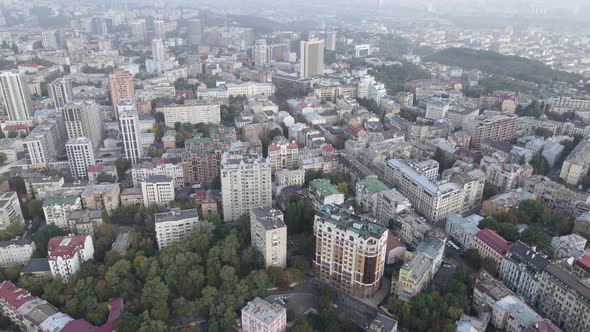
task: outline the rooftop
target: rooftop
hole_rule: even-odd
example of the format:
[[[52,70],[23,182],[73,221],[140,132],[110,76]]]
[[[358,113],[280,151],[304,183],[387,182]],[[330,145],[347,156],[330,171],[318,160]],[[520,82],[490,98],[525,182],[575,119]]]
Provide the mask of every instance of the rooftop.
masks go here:
[[[503,256],[510,250],[511,243],[507,241],[496,233],[495,231],[488,229],[484,229],[477,233],[475,236],[488,246],[498,253]]]
[[[371,194],[372,194],[384,191],[389,189],[386,185],[377,178],[375,177],[369,177],[364,179],[357,182],[357,186],[359,186],[363,187]]]
[[[511,246],[506,258],[518,265],[524,266],[528,272],[533,273],[541,273],[549,263],[547,257],[541,254],[536,252],[534,248],[532,248],[521,241],[517,241]]]
[[[159,213],[155,214],[155,223],[164,222],[178,221],[191,218],[198,218],[197,209],[191,209],[181,210],[178,208],[172,208],[170,212]]]
[[[285,223],[283,221],[283,215],[281,211],[268,206],[265,207],[261,207],[252,209],[252,213],[255,217],[257,222],[259,222],[266,230],[270,230],[275,229],[286,227]]]
[[[47,258],[36,258],[29,260],[29,262],[25,265],[21,271],[21,273],[25,273],[46,272],[50,272],[50,270],[49,263]]]
[[[278,304],[274,303],[272,304],[258,297],[253,300],[247,303],[247,305],[242,309],[242,313],[247,313],[253,316],[257,319],[265,324],[269,325],[277,319],[281,317],[281,315],[286,314],[286,309]]]
[[[383,226],[375,223],[367,219],[364,219],[359,216],[354,214],[349,210],[333,205],[328,204],[323,206],[316,216],[321,218],[324,222],[329,222],[339,228],[356,233],[365,238],[381,238],[387,229]]]
[[[146,177],[144,180],[144,182],[149,183],[160,183],[164,182],[168,183],[173,181],[172,180],[170,177],[163,175],[151,175],[153,176]]]
[[[68,195],[64,196],[50,196],[46,198],[43,202],[43,207],[49,207],[55,205],[61,205],[59,206],[68,205],[74,205],[79,202],[79,196],[75,195]]]
[[[319,178],[321,179],[316,179],[310,182],[309,185],[310,189],[315,192],[319,193],[322,197],[327,197],[333,195],[340,194],[340,193],[336,188],[335,186],[330,183],[330,180],[323,178]]]
[[[73,235],[69,236],[60,236],[51,238],[48,243],[48,256],[50,260],[54,260],[58,257],[67,258],[73,257],[75,253],[82,249],[84,249],[86,240],[91,236],[85,235]]]

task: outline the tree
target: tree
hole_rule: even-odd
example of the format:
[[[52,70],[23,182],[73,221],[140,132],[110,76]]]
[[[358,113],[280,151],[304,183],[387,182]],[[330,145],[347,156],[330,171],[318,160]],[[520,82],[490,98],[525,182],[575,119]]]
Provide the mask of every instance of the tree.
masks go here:
[[[311,232],[313,228],[314,215],[313,209],[305,199],[301,198],[291,201],[289,204],[284,218],[286,223],[289,234],[298,234],[307,232]]]
[[[307,318],[308,317],[301,317],[303,318],[297,320],[294,324],[291,330],[293,332],[313,332],[314,330],[311,324]]]
[[[341,182],[337,184],[337,189],[340,193],[347,194],[349,189],[348,187],[348,183],[346,182]]]
[[[466,260],[469,264],[471,266],[475,269],[479,269],[481,265],[481,259],[479,253],[476,249],[467,249],[464,254],[466,259]]]
[[[456,158],[452,157],[446,153],[446,152],[439,148],[437,148],[434,155],[432,159],[433,159],[439,163],[439,173],[441,173],[441,175],[444,170],[451,168],[456,161]]]
[[[0,164],[4,164],[6,162],[7,158],[6,154],[1,152],[0,153]]]
[[[123,177],[126,171],[130,168],[131,164],[129,160],[124,158],[117,158],[119,159],[115,160],[115,164],[117,171],[118,177],[121,178]]]
[[[542,152],[538,152],[538,153],[534,155],[530,162],[533,167],[533,174],[535,174],[546,175],[550,170],[549,164],[546,159],[542,156]]]
[[[50,239],[53,237],[65,235],[65,233],[58,227],[54,225],[49,225],[37,231],[33,236],[33,240],[35,243],[36,248],[35,257],[47,257],[47,245]]]
[[[15,138],[19,135],[18,132],[14,131],[9,131],[8,134],[8,138]]]

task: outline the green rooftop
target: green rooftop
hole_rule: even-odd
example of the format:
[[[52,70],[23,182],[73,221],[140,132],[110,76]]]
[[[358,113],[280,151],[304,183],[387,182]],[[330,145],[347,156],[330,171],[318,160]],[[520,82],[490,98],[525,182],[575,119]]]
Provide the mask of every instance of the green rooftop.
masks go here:
[[[369,177],[357,182],[357,185],[360,186],[364,187],[370,194],[374,194],[380,192],[385,191],[389,189],[386,185],[377,178],[375,177]]]
[[[43,207],[48,207],[54,205],[74,205],[79,197],[80,196],[72,195],[68,195],[66,196],[53,196],[45,198],[43,202]]]
[[[322,197],[327,197],[331,195],[340,194],[340,193],[335,186],[331,184],[329,180],[324,178],[319,178],[321,179],[316,179],[310,182],[309,185],[310,189],[314,192],[319,194]]]

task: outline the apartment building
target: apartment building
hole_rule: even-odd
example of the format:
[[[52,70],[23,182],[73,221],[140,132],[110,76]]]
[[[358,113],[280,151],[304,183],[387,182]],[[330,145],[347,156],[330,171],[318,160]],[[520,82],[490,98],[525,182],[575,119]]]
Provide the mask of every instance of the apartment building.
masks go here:
[[[48,166],[49,162],[53,161],[63,153],[66,140],[66,133],[63,119],[60,114],[55,113],[49,116],[38,126],[30,132],[28,136],[23,140],[23,144],[26,148],[29,157],[30,163],[33,168],[44,168]]]
[[[74,210],[69,214],[68,223],[71,231],[77,234],[83,234],[94,235],[99,226],[103,223],[102,216],[102,210],[94,209],[87,209],[85,210]]]
[[[335,186],[331,184],[329,179],[321,178],[313,180],[309,184],[309,191],[314,201],[318,207],[328,204],[339,205],[344,203],[345,196],[344,193],[339,192]]]
[[[390,223],[389,222],[394,220],[397,215],[411,208],[409,200],[395,189],[382,190],[375,195],[372,214],[376,219],[379,224],[386,226]]]
[[[174,160],[155,159],[150,162],[144,162],[136,165],[131,168],[132,181],[134,187],[141,187],[141,182],[145,181],[146,178],[157,175],[170,177],[173,180],[175,188],[182,188],[185,184],[183,168],[181,164],[174,161]]]
[[[587,283],[588,274],[583,277],[576,273],[576,265],[582,265],[584,273],[588,273],[588,264],[582,264],[579,259],[573,267],[564,262],[557,262],[548,264],[541,276],[537,299],[540,312],[553,321],[560,328],[566,331],[586,331],[590,330],[590,288]]]
[[[88,235],[70,235],[68,236],[64,236],[54,237],[50,239],[47,246],[49,266],[53,277],[60,277],[64,283],[67,283],[70,277],[74,274],[79,271],[81,264],[86,261],[93,259],[94,249],[92,237]]]
[[[589,197],[586,193],[578,192],[570,189],[563,185],[553,181],[548,178],[541,175],[533,175],[525,179],[523,190],[532,193],[535,197],[535,199],[540,201],[545,206],[552,211],[559,211],[571,214],[573,211],[577,202],[584,202],[588,203]]]
[[[313,265],[320,279],[336,287],[349,294],[361,297],[371,297],[378,291],[383,274],[387,250],[387,229],[380,225],[362,218],[345,209],[332,205],[325,205],[316,215],[314,223],[314,235],[316,240],[315,253]]]
[[[79,138],[69,139],[65,146],[68,163],[72,177],[76,179],[88,179],[88,167],[96,164],[96,161],[92,144],[89,138],[83,137],[77,137]]]
[[[506,192],[523,186],[525,179],[533,175],[533,167],[527,164],[522,165],[501,161],[495,158],[488,156],[484,156],[481,161],[480,164],[486,175],[486,183],[500,193]]]
[[[196,124],[200,123],[215,124],[220,124],[221,120],[220,111],[221,113],[221,103],[215,98],[207,98],[205,99],[187,100],[184,104],[174,104],[163,107],[158,107],[156,111],[164,113],[165,126],[172,128],[174,128],[176,122],[183,123],[187,123]]]
[[[455,182],[441,181],[434,182],[409,165],[405,161],[398,159],[392,159],[387,162],[384,174],[384,179],[386,183],[395,187],[403,195],[407,197],[413,208],[430,222],[434,223],[445,220],[449,214],[462,212],[465,199],[465,195],[461,185]]]
[[[355,194],[356,192],[356,200],[359,205],[363,211],[372,212],[375,208],[377,197],[381,191],[382,192],[390,189],[376,177],[368,177],[361,180],[356,183]]]
[[[521,241],[517,241],[511,246],[509,251],[502,260],[499,269],[499,277],[504,283],[508,287],[517,294],[523,297],[526,302],[536,307],[536,300],[539,289],[541,275],[549,263],[547,257]]]
[[[19,73],[17,70],[1,71],[0,74],[0,91],[6,112],[10,121],[28,121],[33,113],[33,108],[30,89],[25,80],[24,74]]]
[[[284,222],[282,212],[269,206],[253,208],[250,214],[251,245],[258,250],[263,256],[267,268],[272,266],[286,268],[287,264],[287,227]]]
[[[91,184],[87,186],[81,195],[83,209],[106,209],[110,211],[119,207],[120,205],[120,187],[118,183],[105,183],[101,184]]]
[[[298,168],[299,158],[299,146],[293,142],[289,143],[283,142],[276,142],[268,146],[268,154],[269,160],[271,164],[272,173],[283,169],[287,169],[292,170]]]
[[[222,208],[225,221],[236,220],[242,215],[250,213],[251,209],[262,206],[270,206],[272,202],[272,192],[271,167],[268,158],[264,159],[259,154],[236,154],[224,153],[221,162],[221,178]]]
[[[567,184],[575,186],[581,181],[582,177],[586,176],[590,168],[590,139],[583,139],[572,151],[563,162],[560,173],[560,178],[564,180]]]
[[[181,210],[177,208],[173,208],[170,212],[158,213],[155,214],[155,222],[156,238],[159,250],[161,250],[172,243],[180,241],[188,237],[193,232],[197,230],[200,224],[198,214],[196,209]]]
[[[226,131],[224,126],[218,135],[211,134],[212,138],[194,138],[185,141],[185,152],[182,156],[182,163],[184,178],[186,184],[209,184],[220,174],[222,154],[230,149],[232,142],[236,140],[235,131]]]
[[[274,173],[275,182],[274,182],[277,187],[290,186],[298,185],[302,187],[305,182],[305,170],[290,170],[284,169],[278,171]]]
[[[225,85],[227,92],[229,96],[253,96],[262,95],[271,96],[274,92],[274,85],[271,83],[261,83],[250,81],[242,83],[229,83]]]
[[[471,215],[467,217],[463,217],[459,214],[450,214],[447,220],[445,229],[450,238],[461,246],[463,250],[471,249],[477,233],[481,230],[478,228],[479,224],[484,218],[478,215]]]
[[[124,70],[119,69],[109,74],[109,78],[110,94],[113,107],[115,111],[115,115],[118,119],[117,105],[118,106],[120,100],[127,99],[135,98],[135,92],[133,78],[132,74]]]
[[[132,165],[136,165],[143,156],[143,149],[139,125],[139,119],[134,99],[121,99],[117,107],[120,130],[123,140],[123,145],[126,159],[130,161]]]
[[[396,291],[401,300],[409,301],[425,288],[441,266],[444,253],[445,246],[443,242],[434,238],[428,238],[417,246],[415,251],[412,256],[401,268],[399,274]]]
[[[63,78],[58,78],[48,85],[48,89],[51,93],[51,96],[53,100],[54,107],[59,110],[60,110],[68,103],[74,100],[74,96],[72,87],[72,83],[70,79],[65,78],[61,77]]]
[[[24,265],[28,263],[32,256],[36,248],[35,243],[30,239],[14,239],[12,240],[4,241],[0,241],[0,267],[4,267],[3,268],[14,265]]]
[[[481,143],[487,140],[504,141],[508,141],[517,136],[518,128],[518,117],[515,115],[492,111],[485,111],[484,113],[472,121],[466,122],[464,130],[466,130],[471,136],[471,147],[475,148],[479,148]]]
[[[261,331],[270,332],[287,332],[287,310],[282,306],[276,303],[272,304],[258,297],[249,302],[241,311],[241,332],[257,332]]]
[[[14,223],[24,224],[24,220],[20,204],[16,192],[9,191],[7,192],[0,193],[0,230],[4,230],[10,225]]]
[[[162,205],[166,205],[175,200],[175,192],[174,181],[169,177],[161,175],[154,175],[146,178],[141,183],[141,187],[143,199],[143,203],[146,207],[153,204]]]
[[[451,168],[444,171],[441,176],[441,180],[455,183],[460,186],[464,199],[461,208],[462,213],[479,209],[485,184],[485,173],[475,165],[458,160]]]
[[[425,118],[433,120],[441,120],[445,118],[450,107],[450,103],[449,99],[438,97],[432,97],[426,101],[426,111]]]
[[[43,202],[42,207],[46,222],[49,225],[54,225],[64,230],[73,231],[73,228],[69,221],[70,214],[74,211],[78,210],[82,210],[82,203],[80,197],[75,195],[69,195],[67,196],[55,196],[47,197]]]
[[[481,259],[488,259],[495,263],[498,268],[503,258],[510,249],[511,243],[504,239],[494,231],[489,229],[483,229],[476,234],[473,242],[472,243],[472,247],[479,252]]]
[[[93,101],[86,100],[84,101],[70,101],[60,108],[62,113],[68,139],[73,139],[81,137],[87,137],[92,143],[93,148],[98,148],[102,142],[103,134],[103,119],[99,104]]]

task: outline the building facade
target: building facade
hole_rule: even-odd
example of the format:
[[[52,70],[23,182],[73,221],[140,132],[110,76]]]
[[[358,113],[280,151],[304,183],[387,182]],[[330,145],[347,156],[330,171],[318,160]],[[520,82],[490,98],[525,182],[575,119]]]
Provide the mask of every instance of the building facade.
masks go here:
[[[69,222],[69,217],[72,212],[78,210],[82,210],[82,204],[79,196],[72,195],[68,196],[52,196],[44,199],[42,207],[47,225],[54,225],[64,230],[72,231],[73,229]]]
[[[85,137],[91,140],[93,148],[97,148],[102,143],[103,133],[103,119],[99,105],[93,101],[70,101],[60,108],[62,113],[68,139],[73,139],[81,137]]]
[[[536,301],[539,288],[541,275],[546,267],[549,263],[547,257],[540,253],[536,252],[535,248],[533,248],[520,241],[518,241],[512,245],[507,253],[502,260],[499,269],[499,278],[503,281],[505,285],[511,289],[517,294],[523,297],[525,301],[534,306],[537,305]]]
[[[94,254],[94,249],[92,237],[88,235],[72,235],[68,236],[53,237],[49,240],[47,248],[48,252],[48,260],[53,278],[60,277],[64,283],[68,282],[69,278],[79,270],[82,263],[92,259]]]
[[[200,221],[196,209],[181,210],[177,208],[173,208],[170,212],[159,213],[155,214],[155,220],[156,238],[159,250],[164,248],[172,243],[180,241],[188,237],[192,232],[196,231],[200,223]]]
[[[88,167],[96,164],[92,142],[87,137],[80,137],[78,138],[68,140],[65,146],[69,166],[72,177],[76,179],[88,179]]]
[[[23,76],[16,69],[11,71],[4,71],[0,72],[0,90],[4,104],[4,106],[10,121],[26,121],[30,120],[33,109],[31,94],[28,85],[25,81]]]
[[[135,101],[131,99],[124,99],[119,101],[118,112],[120,131],[123,138],[123,145],[126,159],[130,161],[132,165],[136,165],[143,156],[143,149],[141,141],[141,136],[139,128],[139,119],[135,105]]]
[[[118,119],[117,106],[119,105],[119,101],[125,99],[130,99],[135,98],[135,92],[133,79],[133,75],[125,70],[117,69],[109,75],[109,81],[111,101],[115,111],[115,115]]]
[[[60,110],[68,103],[74,101],[74,96],[72,87],[71,80],[64,78],[58,78],[48,85],[48,89],[50,90],[54,105],[56,109]]]
[[[24,224],[24,220],[21,208],[18,197],[16,192],[8,191],[10,192],[6,192],[0,193],[0,230],[4,230],[10,225],[14,223],[20,224]]]
[[[141,184],[142,193],[143,197],[143,203],[146,207],[153,204],[162,205],[167,205],[175,199],[175,189],[173,180],[169,177],[160,175],[154,175],[146,178]]]
[[[272,266],[286,268],[287,266],[287,227],[284,222],[282,212],[269,206],[251,209],[250,217],[251,239],[252,246],[258,250],[263,256],[267,268]]]
[[[272,304],[258,297],[246,304],[246,306],[241,310],[241,332],[257,332],[261,331],[270,332],[287,332],[287,310],[279,304],[275,303]]]
[[[176,122],[184,123],[199,124],[197,123],[220,124],[221,119],[220,114],[221,105],[217,99],[213,98],[208,98],[206,99],[201,99],[189,101],[182,105],[175,104],[164,107],[158,107],[157,112],[163,112],[166,126],[173,128]]]

